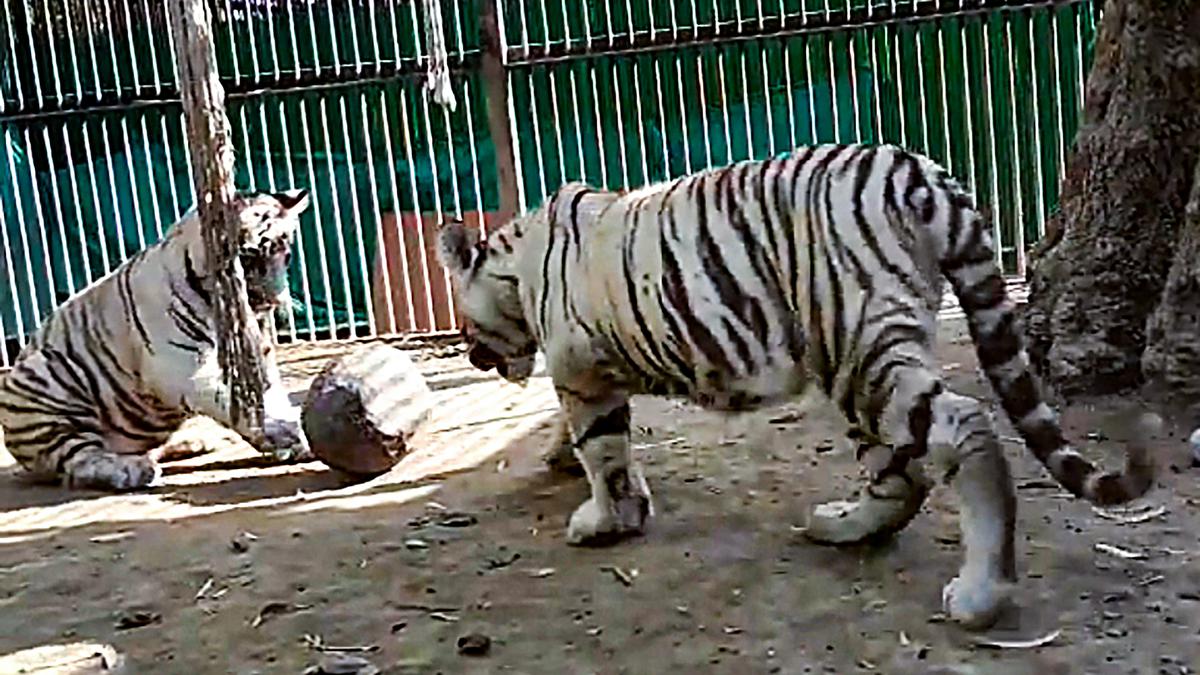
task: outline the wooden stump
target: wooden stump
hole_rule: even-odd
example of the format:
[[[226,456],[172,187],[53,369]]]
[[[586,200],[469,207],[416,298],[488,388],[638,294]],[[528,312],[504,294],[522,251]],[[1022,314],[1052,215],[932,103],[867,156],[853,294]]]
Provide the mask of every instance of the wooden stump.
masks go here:
[[[389,471],[406,453],[408,439],[429,416],[432,400],[430,390],[410,357],[404,352],[385,345],[376,344],[362,347],[329,362],[312,383],[302,409],[302,426],[314,454],[328,466],[357,476],[373,476]]]

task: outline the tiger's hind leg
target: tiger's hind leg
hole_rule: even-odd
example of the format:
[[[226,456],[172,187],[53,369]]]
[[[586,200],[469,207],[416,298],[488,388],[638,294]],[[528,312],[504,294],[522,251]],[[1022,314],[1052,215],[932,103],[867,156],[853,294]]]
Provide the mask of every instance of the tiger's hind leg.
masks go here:
[[[554,427],[551,433],[551,438],[547,451],[542,455],[542,460],[552,472],[574,477],[583,477],[585,473],[583,466],[575,452],[571,436],[569,420],[564,410],[560,410],[553,421]]]
[[[1005,604],[1016,579],[1015,545],[1016,499],[1009,466],[987,410],[978,400],[948,392],[934,396],[931,404],[932,420],[929,442],[932,458],[955,488],[960,502],[960,526],[965,558],[958,575],[943,588],[943,605],[952,618],[968,627],[981,628],[992,624]]]
[[[858,457],[868,470],[869,482],[862,489],[857,501],[832,501],[815,506],[810,513],[805,533],[807,537],[818,543],[834,545],[849,545],[883,540],[901,530],[916,516],[929,492],[930,484],[919,461],[914,461],[885,445],[864,443],[859,448]]]
[[[120,454],[108,451],[102,446],[88,445],[64,464],[64,484],[71,488],[85,488],[123,492],[151,487],[161,476],[161,469],[153,458],[145,454]]]
[[[33,440],[22,440],[19,434],[14,438],[6,437],[7,447],[29,473],[32,479],[41,482],[61,482],[65,487],[77,489],[92,489],[122,492],[149,487],[161,477],[161,470],[155,460],[147,454],[122,454],[110,450],[104,436],[94,432],[72,429],[63,425],[49,435]]]
[[[98,376],[92,368],[80,368],[77,363],[53,348],[45,347],[25,355],[6,376],[0,379],[0,424],[3,428],[6,448],[27,472],[27,477],[38,482],[60,482],[68,487],[123,491],[150,486],[162,474],[148,451],[158,442],[122,437],[108,437],[103,432],[109,427],[100,419],[95,402],[103,391],[100,384],[109,383],[111,393],[117,385]],[[126,421],[138,413],[128,412]]]
[[[898,456],[914,460],[928,456],[937,473],[955,488],[960,502],[960,526],[965,558],[957,576],[943,590],[943,605],[952,618],[967,627],[980,628],[992,625],[1007,602],[1009,592],[1016,578],[1014,544],[1016,513],[1016,501],[1009,468],[986,407],[977,400],[947,391],[931,367],[922,365],[932,360],[925,354],[908,353],[891,358],[891,373],[886,370],[876,380],[887,398],[879,420],[885,439],[895,448]]]

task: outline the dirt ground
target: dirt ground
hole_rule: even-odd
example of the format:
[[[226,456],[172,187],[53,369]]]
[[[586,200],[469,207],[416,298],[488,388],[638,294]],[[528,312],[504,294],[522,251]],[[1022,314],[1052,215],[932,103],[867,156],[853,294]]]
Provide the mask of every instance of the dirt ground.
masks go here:
[[[8,457],[0,460],[0,673],[93,672],[101,660],[87,657],[103,648],[133,673],[296,673],[347,647],[386,673],[1190,673],[1200,665],[1200,469],[1167,469],[1138,518],[1102,517],[1049,484],[1045,473],[1002,425],[1020,489],[1018,609],[986,638],[1030,639],[1061,631],[1048,645],[1027,649],[990,649],[940,617],[940,590],[960,562],[955,497],[950,489],[937,490],[918,519],[887,546],[838,550],[812,545],[797,532],[811,503],[848,496],[860,480],[851,450],[822,404],[800,404],[730,418],[661,399],[635,401],[636,442],[656,497],[657,517],[646,536],[608,549],[580,550],[564,545],[565,519],[586,494],[585,482],[552,476],[538,462],[555,402],[544,378],[521,388],[482,376],[457,357],[420,360],[440,403],[413,451],[388,476],[352,485],[321,465],[253,467],[251,449],[202,423],[184,431],[216,448],[215,453],[171,464],[163,487],[127,497],[65,492],[21,483]],[[1131,400],[1064,410],[1066,432],[1087,454],[1114,462]],[[947,379],[958,390],[987,395],[960,325],[950,326],[941,353]],[[286,369],[300,392],[331,351],[319,347],[290,355]],[[459,655],[456,644],[468,634],[487,635],[492,647],[484,656]],[[83,651],[47,653],[52,645],[84,644]],[[1174,428],[1170,448],[1180,449],[1183,432]]]

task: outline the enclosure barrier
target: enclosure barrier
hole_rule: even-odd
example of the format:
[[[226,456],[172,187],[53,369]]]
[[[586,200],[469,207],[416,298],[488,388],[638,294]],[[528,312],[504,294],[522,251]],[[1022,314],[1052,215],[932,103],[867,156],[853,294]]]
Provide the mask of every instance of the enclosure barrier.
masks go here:
[[[314,204],[302,223],[292,276],[293,309],[276,317],[281,340],[341,339],[456,329],[446,273],[436,264],[432,233],[448,217],[482,228],[535,205],[567,179],[624,189],[736,160],[774,156],[798,144],[831,141],[889,141],[932,155],[970,186],[993,219],[1006,271],[1023,273],[1027,248],[1042,234],[1078,123],[1098,8],[1093,0],[910,0],[903,2],[868,0],[443,0],[442,13],[457,105],[453,112],[432,102],[422,83],[426,57],[421,3],[397,0],[212,0],[219,62],[238,154],[237,181],[247,189],[314,188]],[[56,305],[159,237],[194,201],[165,4],[151,0],[6,0],[0,22],[0,296],[0,367],[5,367]]]

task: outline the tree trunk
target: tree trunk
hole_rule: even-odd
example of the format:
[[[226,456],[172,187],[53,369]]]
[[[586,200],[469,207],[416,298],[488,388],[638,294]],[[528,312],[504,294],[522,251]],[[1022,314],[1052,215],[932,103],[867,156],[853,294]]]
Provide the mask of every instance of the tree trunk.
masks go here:
[[[247,299],[244,276],[238,255],[241,244],[240,220],[234,212],[234,154],[223,89],[219,79],[213,45],[212,18],[207,0],[171,0],[169,5],[177,64],[177,79],[186,125],[205,251],[213,282],[213,310],[216,325],[218,361],[224,375],[230,399],[230,416],[234,425],[261,431],[263,419],[263,392],[267,377],[262,355],[263,337]]]
[[[1051,224],[1046,242],[1034,254],[1030,299],[1024,318],[1034,362],[1061,395],[1110,393],[1134,387],[1142,382],[1141,357],[1147,346],[1147,321],[1163,295],[1200,151],[1200,0],[1108,0],[1097,39],[1096,58],[1088,83],[1083,123],[1064,183],[1061,209]]]
[[[1177,395],[1176,398],[1192,403],[1200,402],[1200,163],[1195,171],[1190,201],[1186,209],[1186,218],[1174,248],[1174,259],[1159,306],[1152,315],[1147,329],[1148,345],[1143,358],[1143,370],[1150,383]]]

